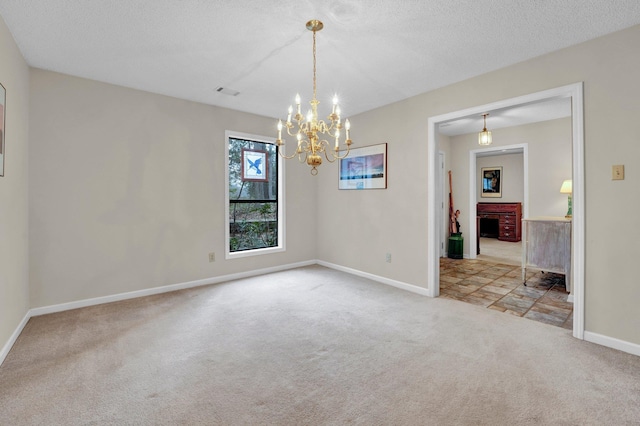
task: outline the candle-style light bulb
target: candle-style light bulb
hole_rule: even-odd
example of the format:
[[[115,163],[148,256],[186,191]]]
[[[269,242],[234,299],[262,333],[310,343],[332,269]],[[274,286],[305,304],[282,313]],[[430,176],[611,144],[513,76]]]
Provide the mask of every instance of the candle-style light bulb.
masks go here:
[[[310,110],[308,110],[307,115],[307,122],[311,123],[313,119],[312,111]]]
[[[340,131],[339,129],[336,129],[335,134],[335,150],[337,151],[339,147],[339,143]]]
[[[291,121],[291,117],[293,109],[291,105],[290,105],[288,109],[288,114],[287,123],[290,123]]]
[[[278,138],[280,141],[281,137],[282,125],[282,121],[280,120],[279,119],[277,127],[278,131]]]
[[[347,118],[345,121],[346,137],[347,141],[349,138],[350,122]]]
[[[300,151],[302,137],[301,133],[297,133],[298,150],[299,153]]]
[[[339,117],[341,113],[341,110],[339,105],[336,105],[335,108],[335,112],[338,116]]]
[[[336,110],[336,109],[338,102],[337,93],[333,98],[333,108],[332,113],[335,114]]]
[[[295,102],[297,106],[297,113],[300,114],[301,103],[301,99],[299,94],[296,94],[295,101]]]

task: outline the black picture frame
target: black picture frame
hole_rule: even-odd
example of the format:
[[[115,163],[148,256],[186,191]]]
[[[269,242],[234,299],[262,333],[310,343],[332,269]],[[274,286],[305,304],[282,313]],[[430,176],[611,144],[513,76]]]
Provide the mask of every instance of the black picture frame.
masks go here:
[[[485,167],[481,169],[481,178],[480,182],[481,186],[481,198],[502,198],[503,176],[503,171],[502,167]]]

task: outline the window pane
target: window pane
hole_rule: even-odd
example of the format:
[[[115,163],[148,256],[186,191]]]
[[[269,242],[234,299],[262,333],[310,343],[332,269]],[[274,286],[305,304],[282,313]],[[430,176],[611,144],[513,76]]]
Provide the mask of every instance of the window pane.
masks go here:
[[[277,203],[265,202],[267,203],[232,203],[230,207],[230,216],[229,221],[230,225],[230,251],[237,251],[271,247],[277,246],[278,240],[277,207]]]
[[[278,167],[276,146],[272,144],[230,137],[228,150],[229,154],[229,252],[235,252],[279,246],[278,235]]]
[[[272,144],[229,138],[229,182],[230,200],[269,200],[276,201],[278,192],[276,146]],[[242,180],[242,160],[243,150],[261,152],[266,152],[266,165],[259,164],[258,169],[261,174],[264,173],[264,181]]]

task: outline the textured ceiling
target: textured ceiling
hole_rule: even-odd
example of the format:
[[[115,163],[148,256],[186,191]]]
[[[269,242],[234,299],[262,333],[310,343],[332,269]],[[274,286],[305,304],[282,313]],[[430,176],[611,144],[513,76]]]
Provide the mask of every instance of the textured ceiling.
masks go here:
[[[214,0],[0,0],[0,12],[30,66],[190,100],[273,117],[285,117],[287,108],[298,91],[306,103],[312,94],[312,34],[304,26],[309,19],[321,19],[325,28],[317,34],[318,99],[327,110],[334,92],[339,96],[344,117],[356,114],[640,23],[640,0],[282,0],[276,1]],[[220,87],[240,93],[234,96],[215,91]]]

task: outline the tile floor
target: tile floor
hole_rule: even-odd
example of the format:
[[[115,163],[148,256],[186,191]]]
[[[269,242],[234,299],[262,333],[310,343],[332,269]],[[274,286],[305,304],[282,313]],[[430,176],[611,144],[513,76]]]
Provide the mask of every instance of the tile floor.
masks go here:
[[[440,258],[440,296],[487,307],[502,312],[569,329],[573,327],[573,304],[567,301],[569,295],[565,289],[564,275],[537,271],[527,272],[527,287],[522,284],[520,266],[476,259],[462,259]]]

